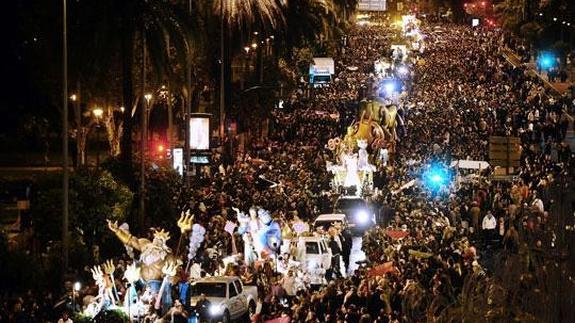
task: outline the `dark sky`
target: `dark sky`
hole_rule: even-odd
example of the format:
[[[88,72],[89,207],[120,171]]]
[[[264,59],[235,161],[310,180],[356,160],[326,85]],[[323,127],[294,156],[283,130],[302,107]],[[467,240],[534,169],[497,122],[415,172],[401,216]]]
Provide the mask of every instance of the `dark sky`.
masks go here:
[[[33,115],[46,116],[57,121],[57,111],[53,110],[52,100],[50,96],[56,94],[54,88],[48,89],[45,85],[46,80],[57,80],[61,77],[53,73],[60,68],[54,64],[54,57],[61,57],[59,52],[53,50],[59,46],[57,30],[61,29],[61,18],[56,16],[56,12],[61,9],[61,1],[30,0],[24,1],[4,1],[0,22],[3,35],[2,39],[3,43],[0,62],[0,72],[2,76],[2,98],[0,102],[1,117],[0,122],[0,135],[11,135],[21,127],[26,115]]]

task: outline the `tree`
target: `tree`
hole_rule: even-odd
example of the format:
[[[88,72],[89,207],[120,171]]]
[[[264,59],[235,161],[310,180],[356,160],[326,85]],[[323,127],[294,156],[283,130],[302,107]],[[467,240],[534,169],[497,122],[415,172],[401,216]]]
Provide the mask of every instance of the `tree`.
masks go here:
[[[84,100],[88,102],[96,98],[105,98],[109,102],[118,102],[113,105],[124,106],[123,122],[123,135],[120,143],[122,159],[130,164],[132,160],[132,132],[137,106],[143,106],[141,97],[135,94],[135,84],[144,79],[153,79],[157,85],[173,73],[169,66],[175,59],[186,64],[189,42],[195,38],[189,35],[193,30],[189,18],[178,4],[170,1],[154,1],[134,0],[118,1],[104,0],[102,1],[84,1],[75,3],[72,16],[77,16],[76,24],[71,28],[71,53],[72,69],[74,77],[80,82],[86,94]],[[146,54],[150,63],[144,74],[135,72],[134,67],[143,61],[142,46],[145,46]],[[88,51],[92,55],[85,55]]]
[[[303,0],[299,1],[289,1],[284,13],[286,22],[284,33],[284,44],[285,48],[288,52],[295,47],[300,47],[309,43],[312,43],[318,39],[330,39],[334,35],[337,28],[337,19],[336,8],[331,0]]]
[[[74,228],[74,233],[90,248],[94,245],[110,244],[114,240],[107,230],[106,219],[122,221],[126,219],[131,209],[133,195],[126,186],[118,183],[108,171],[95,171],[84,169],[75,172],[70,179],[70,228]],[[37,184],[37,192],[31,201],[31,211],[36,237],[43,247],[50,241],[58,240],[60,235],[61,204],[59,197],[61,193],[59,175],[42,178]]]
[[[189,195],[189,191],[185,189],[180,176],[175,170],[170,167],[156,167],[146,174],[147,189],[146,200],[148,220],[148,224],[152,226],[158,226],[172,230],[177,230],[176,225],[177,220],[181,213],[187,205]]]
[[[521,2],[512,0],[505,0],[495,5],[494,10],[498,19],[500,25],[504,28],[513,31],[517,32],[519,29],[523,21],[523,7]]]

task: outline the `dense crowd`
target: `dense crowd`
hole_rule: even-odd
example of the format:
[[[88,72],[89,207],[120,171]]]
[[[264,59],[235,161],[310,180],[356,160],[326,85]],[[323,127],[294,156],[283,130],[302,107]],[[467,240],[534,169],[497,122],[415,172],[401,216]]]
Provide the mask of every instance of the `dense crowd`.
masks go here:
[[[565,112],[572,109],[572,102],[549,97],[538,79],[528,75],[524,68],[511,65],[500,53],[504,40],[498,31],[455,25],[434,24],[422,27],[427,51],[415,54],[411,84],[398,109],[406,121],[391,166],[379,169],[378,194],[369,201],[379,211],[380,223],[364,235],[362,246],[368,260],[344,277],[330,279],[328,285],[317,290],[309,289],[291,273],[277,274],[269,265],[256,269],[242,265],[226,268],[224,273],[241,276],[245,283],[259,286],[261,308],[253,322],[286,316],[297,322],[421,322],[429,315],[438,316],[447,305],[431,306],[439,298],[444,305],[455,302],[468,278],[488,271],[489,256],[484,248],[500,248],[509,253],[518,253],[521,248],[536,249],[554,242],[555,233],[550,228],[552,198],[548,190],[559,177],[572,170],[573,155],[565,141],[569,119]],[[213,164],[200,170],[200,188],[195,191],[187,206],[206,230],[206,237],[196,257],[207,274],[214,274],[221,266],[210,253],[230,254],[233,249],[224,226],[228,220],[235,221],[236,214],[231,207],[246,211],[255,205],[264,208],[287,229],[298,220],[310,222],[317,214],[330,211],[336,196],[330,189],[330,175],[324,166],[333,156],[325,146],[329,138],[341,136],[352,120],[357,117],[358,102],[375,80],[372,62],[381,57],[388,57],[395,32],[388,25],[355,27],[350,33],[346,47],[337,58],[337,74],[331,86],[293,93],[282,109],[275,109],[272,114],[273,131],[267,139],[237,154],[232,163],[227,163],[216,153]],[[453,159],[488,160],[489,136],[518,136],[521,141],[521,158],[518,176],[508,181],[490,180],[486,171],[477,178],[435,192],[419,185],[397,191],[404,184],[418,177],[429,164],[449,164]],[[23,299],[16,302],[0,304],[0,321],[28,322],[50,299],[34,304]],[[130,259],[117,260],[119,294],[125,292],[120,278]],[[93,286],[87,286],[74,298],[81,305],[83,296],[97,293]],[[170,317],[186,317],[186,312],[177,301]],[[270,181],[277,184],[269,188]]]

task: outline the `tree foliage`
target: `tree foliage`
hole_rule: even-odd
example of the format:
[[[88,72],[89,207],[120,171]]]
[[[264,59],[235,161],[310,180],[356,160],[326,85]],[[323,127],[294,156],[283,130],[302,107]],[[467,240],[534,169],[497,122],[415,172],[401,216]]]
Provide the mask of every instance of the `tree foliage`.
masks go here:
[[[107,229],[106,219],[121,221],[125,220],[131,207],[133,195],[127,186],[118,183],[108,171],[81,170],[72,174],[70,178],[70,226],[72,233],[82,240],[80,241],[90,247],[96,244],[106,243],[112,238]],[[31,202],[31,211],[33,215],[33,220],[36,230],[35,234],[41,244],[45,245],[50,241],[59,240],[61,235],[61,199],[62,193],[60,176],[50,176],[40,180],[37,184],[37,193]]]

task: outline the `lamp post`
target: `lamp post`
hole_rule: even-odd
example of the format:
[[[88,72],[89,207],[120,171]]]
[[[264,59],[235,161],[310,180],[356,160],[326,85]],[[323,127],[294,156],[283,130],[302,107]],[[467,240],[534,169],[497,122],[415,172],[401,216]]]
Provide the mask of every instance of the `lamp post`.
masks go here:
[[[245,86],[245,79],[247,74],[246,67],[248,61],[248,57],[250,49],[249,45],[244,47],[245,55],[243,56],[242,65],[242,69],[241,67],[242,72],[242,76],[240,82],[240,90],[243,90]]]
[[[62,57],[63,61],[62,70],[63,74],[62,85],[62,94],[63,106],[62,121],[63,125],[62,132],[62,143],[63,157],[62,166],[63,170],[62,185],[63,190],[62,201],[62,276],[63,280],[68,267],[69,239],[68,233],[69,217],[69,180],[68,157],[68,80],[67,76],[68,72],[67,41],[67,0],[62,0],[63,7],[62,12],[63,25],[62,34]]]
[[[76,306],[75,295],[80,291],[81,287],[81,283],[79,282],[75,282],[73,286],[72,295],[72,312],[74,313],[76,310]]]
[[[192,41],[191,37],[187,37],[187,56],[186,85],[188,97],[184,107],[184,151],[183,155],[184,159],[183,166],[183,170],[185,188],[190,188],[190,121],[190,117],[192,105],[192,64],[193,60],[192,45]],[[188,0],[188,13],[189,17],[192,17],[192,0]],[[171,150],[173,147],[169,146]]]
[[[92,111],[96,121],[96,141],[99,146],[100,140],[100,125],[101,119],[103,115],[103,109],[99,107],[95,107]],[[98,146],[96,149],[96,169],[99,169],[100,161],[100,151]]]
[[[81,123],[80,101],[77,94],[72,94],[69,98],[73,105],[76,131],[75,153],[73,157],[73,164],[74,168],[78,167],[83,165],[83,155],[81,151],[81,138],[83,135],[84,130]]]
[[[225,59],[224,51],[225,41],[224,37],[225,33],[224,26],[224,0],[220,0],[220,42],[221,40],[220,47],[220,94],[219,129],[220,141],[222,144],[225,134],[225,80],[224,75],[225,71],[225,67],[224,63]]]
[[[147,138],[147,123],[149,106],[153,96],[149,93],[145,93],[144,97],[146,104],[142,106],[142,119],[141,140],[140,155],[141,159],[140,168],[140,190],[139,213],[139,224],[141,230],[143,228],[145,211],[145,166],[146,160]]]

